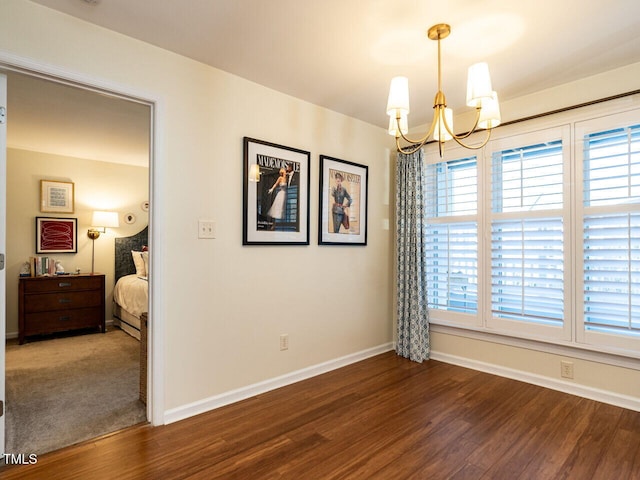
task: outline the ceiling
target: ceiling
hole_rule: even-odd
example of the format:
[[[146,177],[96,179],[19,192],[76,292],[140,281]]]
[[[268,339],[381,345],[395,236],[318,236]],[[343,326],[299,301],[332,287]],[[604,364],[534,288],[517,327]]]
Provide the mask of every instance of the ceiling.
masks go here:
[[[7,133],[7,147],[84,159],[148,167],[150,151],[150,106],[139,103],[15,72],[5,72],[8,78]]]
[[[494,87],[503,101],[640,61],[640,2],[633,0],[596,1],[592,0],[538,0],[534,2],[503,0],[192,0],[185,2],[165,0],[31,0],[37,3],[186,56],[279,91],[381,127],[388,126],[385,111],[389,81],[395,75],[408,75],[413,110],[409,117],[410,126],[426,123],[431,115],[433,99],[437,89],[437,43],[426,39],[425,31],[433,24],[444,22],[451,24],[451,35],[442,42],[443,89],[450,107],[463,112],[467,66],[478,61],[489,62]]]

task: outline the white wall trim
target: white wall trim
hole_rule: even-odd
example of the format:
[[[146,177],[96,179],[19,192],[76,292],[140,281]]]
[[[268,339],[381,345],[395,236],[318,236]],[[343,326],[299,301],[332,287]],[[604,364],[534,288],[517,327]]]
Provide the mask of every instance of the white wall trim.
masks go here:
[[[633,397],[573,383],[568,381],[559,380],[527,372],[478,361],[471,359],[434,351],[432,349],[430,357],[431,359],[480,371],[528,383],[597,401],[640,412],[640,398]]]
[[[361,361],[379,354],[393,350],[394,344],[389,343],[331,360],[251,385],[217,395],[192,403],[168,410],[164,414],[165,423],[168,424],[181,420],[243,400],[284,386],[290,385],[357,362]]]

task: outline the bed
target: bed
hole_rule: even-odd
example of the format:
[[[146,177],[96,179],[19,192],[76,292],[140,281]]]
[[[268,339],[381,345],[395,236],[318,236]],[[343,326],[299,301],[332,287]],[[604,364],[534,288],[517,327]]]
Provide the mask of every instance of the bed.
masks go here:
[[[140,232],[130,237],[115,238],[115,285],[113,295],[113,307],[114,325],[140,341],[141,314],[148,312],[148,274],[141,252],[146,251],[148,243],[148,226]]]

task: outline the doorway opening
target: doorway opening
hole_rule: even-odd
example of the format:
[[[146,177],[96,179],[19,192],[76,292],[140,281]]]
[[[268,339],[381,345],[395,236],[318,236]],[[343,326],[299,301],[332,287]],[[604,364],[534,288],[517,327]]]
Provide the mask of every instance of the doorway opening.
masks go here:
[[[140,340],[113,325],[113,294],[115,282],[115,238],[127,237],[149,227],[154,105],[138,99],[41,74],[0,64],[0,71],[8,77],[7,175],[6,355],[3,367],[6,375],[5,444],[7,453],[42,453],[105,434],[148,419],[151,409],[145,395],[141,398],[141,372],[147,372],[147,356],[141,356]],[[25,274],[30,258],[44,257],[58,262],[66,275],[58,278],[53,270],[54,280],[76,278],[76,273],[104,275],[105,332],[58,327],[68,316],[68,309],[61,313],[44,306],[47,298],[34,296],[30,300],[30,320],[54,323],[20,345],[17,339],[20,331],[19,293],[20,273]],[[38,217],[74,219],[77,227],[76,251],[71,253],[36,253],[34,248]],[[73,185],[73,212],[42,212],[40,180],[65,182]],[[87,235],[93,211],[117,211],[120,226],[106,229],[101,238],[92,241]],[[145,312],[148,316],[150,302],[147,296]],[[95,255],[95,273],[90,266]]]

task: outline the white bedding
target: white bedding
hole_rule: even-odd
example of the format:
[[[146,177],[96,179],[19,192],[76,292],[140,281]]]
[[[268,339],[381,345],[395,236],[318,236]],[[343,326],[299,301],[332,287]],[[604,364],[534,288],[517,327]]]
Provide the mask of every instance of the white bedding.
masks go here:
[[[148,311],[148,283],[147,278],[132,274],[120,278],[115,286],[113,296],[115,302],[122,308],[131,314],[139,318],[142,313]]]

